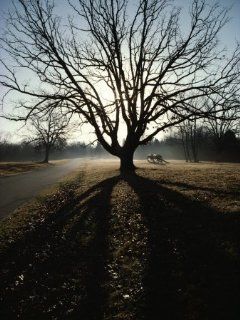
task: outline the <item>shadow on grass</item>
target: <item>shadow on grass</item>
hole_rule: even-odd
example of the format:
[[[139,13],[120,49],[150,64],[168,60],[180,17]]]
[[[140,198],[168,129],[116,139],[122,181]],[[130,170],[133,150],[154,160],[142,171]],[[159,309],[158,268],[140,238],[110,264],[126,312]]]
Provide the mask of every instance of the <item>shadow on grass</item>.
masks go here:
[[[145,302],[144,306],[139,312],[137,319],[157,319],[163,317],[163,319],[236,319],[240,318],[240,273],[239,264],[240,260],[238,255],[240,240],[239,236],[240,224],[239,216],[221,215],[198,201],[193,201],[178,192],[162,186],[160,182],[137,176],[129,176],[124,178],[138,195],[143,211],[143,218],[148,230],[148,259],[144,277],[144,296]]]
[[[131,186],[138,196],[141,206],[142,219],[148,231],[147,257],[143,279],[143,293],[136,308],[136,320],[175,319],[187,320],[222,319],[235,320],[239,319],[239,257],[236,252],[239,248],[239,216],[224,216],[196,201],[191,200],[180,193],[162,186],[159,182],[136,175],[109,178],[96,185],[72,201],[58,213],[49,217],[41,225],[32,231],[21,241],[13,246],[3,260],[1,286],[2,304],[0,313],[1,319],[68,319],[99,320],[104,319],[107,297],[106,286],[110,291],[111,285],[106,285],[108,279],[105,270],[108,253],[108,233],[111,214],[111,194],[115,185],[123,179]]]
[[[24,239],[14,245],[4,258],[4,262],[2,266],[1,293],[2,298],[0,310],[0,319],[92,319],[102,319],[105,305],[105,294],[103,286],[105,281],[105,260],[108,246],[107,244],[108,224],[110,212],[110,198],[113,187],[119,177],[113,177],[96,185],[72,201],[66,207],[49,217],[39,226],[27,234]]]
[[[173,186],[177,187],[181,189],[185,189],[192,190],[209,192],[213,194],[224,196],[230,195],[231,196],[240,196],[240,184],[235,186],[235,189],[230,191],[228,190],[216,190],[216,188],[206,187],[202,187],[186,183],[178,182],[174,182],[167,180],[159,180],[161,181],[157,181],[161,184],[166,184],[169,186]]]

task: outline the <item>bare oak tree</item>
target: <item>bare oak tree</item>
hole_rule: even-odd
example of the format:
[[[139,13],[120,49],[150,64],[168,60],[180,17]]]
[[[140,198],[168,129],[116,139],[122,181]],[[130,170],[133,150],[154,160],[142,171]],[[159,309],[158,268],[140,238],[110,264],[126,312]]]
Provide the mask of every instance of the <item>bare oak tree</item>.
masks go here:
[[[69,18],[67,23],[56,16],[52,0],[16,0],[15,11],[9,17],[9,28],[1,42],[4,53],[11,57],[18,69],[12,68],[6,61],[2,61],[6,71],[0,78],[0,83],[11,91],[16,91],[26,98],[24,106],[29,107],[34,100],[36,108],[47,102],[67,101],[68,111],[79,114],[82,121],[87,122],[93,127],[98,140],[107,151],[121,160],[121,171],[134,170],[133,155],[139,145],[148,143],[156,134],[182,122],[194,115],[201,119],[215,113],[189,102],[200,97],[222,96],[229,101],[229,106],[234,103],[237,96],[239,71],[239,45],[230,56],[218,46],[218,34],[228,21],[228,11],[215,4],[211,6],[204,0],[193,0],[190,10],[189,22],[181,23],[181,10],[172,6],[169,0],[139,0],[136,6],[126,0],[87,0],[69,1],[69,5],[75,17]],[[36,77],[34,83],[24,83],[18,73],[19,67],[28,70]],[[124,144],[119,142],[122,141],[121,132],[125,132]]]
[[[70,119],[58,112],[54,111],[51,111],[44,115],[38,112],[31,115],[28,120],[29,126],[29,130],[30,134],[28,137],[28,142],[33,143],[36,147],[44,149],[44,158],[43,163],[48,163],[49,159],[50,151],[55,147],[60,147],[64,145],[69,134],[70,130],[69,123]]]

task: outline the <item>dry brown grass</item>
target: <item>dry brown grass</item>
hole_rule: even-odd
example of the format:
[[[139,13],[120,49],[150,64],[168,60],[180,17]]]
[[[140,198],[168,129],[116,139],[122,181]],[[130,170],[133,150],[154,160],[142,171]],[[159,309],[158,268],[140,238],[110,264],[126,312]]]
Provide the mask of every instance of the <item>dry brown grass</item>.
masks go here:
[[[207,205],[211,206],[222,212],[239,212],[240,208],[240,200],[239,196],[240,186],[240,164],[232,163],[215,163],[211,162],[193,163],[186,163],[182,161],[172,161],[167,166],[157,166],[145,164],[139,161],[139,169],[137,172],[142,175],[151,179],[157,180],[161,183],[169,188],[177,191],[190,198],[201,201]]]
[[[13,319],[18,316],[22,319],[63,319],[148,320],[161,318],[194,320],[211,319],[239,319],[239,300],[240,296],[239,283],[240,248],[239,164],[214,164],[210,163],[188,164],[181,162],[172,162],[167,165],[157,166],[138,161],[136,175],[119,176],[118,163],[114,161],[95,161],[90,162],[78,175],[39,199],[27,208],[22,208],[2,223],[2,277],[1,281],[3,289],[2,319]]]
[[[141,160],[137,160],[135,163],[137,167],[136,174],[146,178],[154,180],[170,189],[174,190],[194,200],[194,199],[213,207],[222,212],[238,212],[240,209],[240,198],[238,197],[240,189],[240,164],[236,163],[217,163],[211,162],[191,163],[187,163],[183,161],[170,160],[168,165],[153,165]],[[95,183],[108,178],[114,175],[118,175],[118,161],[112,161],[108,160],[102,161],[96,160],[92,160],[85,169],[85,181],[84,185]]]
[[[66,161],[64,160],[57,160],[53,161],[50,161],[47,165],[46,163],[34,162],[0,162],[0,177],[3,176],[9,176],[27,172],[37,169],[39,169],[47,167],[53,165],[59,165],[64,163]]]

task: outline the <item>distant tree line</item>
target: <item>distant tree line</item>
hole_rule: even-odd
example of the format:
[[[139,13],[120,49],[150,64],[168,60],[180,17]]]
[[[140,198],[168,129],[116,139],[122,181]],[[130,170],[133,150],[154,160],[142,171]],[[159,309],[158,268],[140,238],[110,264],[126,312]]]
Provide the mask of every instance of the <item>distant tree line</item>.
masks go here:
[[[16,143],[11,142],[6,139],[0,139],[0,161],[42,161],[45,156],[45,149],[43,145],[35,144],[28,141],[24,141]],[[67,143],[64,145],[57,145],[51,149],[50,155],[50,159],[59,159],[75,157],[81,157],[90,156],[94,155],[94,146],[87,146],[86,144],[79,142],[75,143]]]
[[[174,159],[185,160],[186,162],[213,161],[240,162],[240,136],[239,107],[233,109],[220,112],[220,117],[214,117],[203,120],[194,116],[175,126],[173,130],[160,141],[154,138],[149,142],[144,145],[140,145],[135,152],[135,159],[146,159],[148,154],[152,153],[159,154],[166,159]],[[78,157],[90,157],[109,158],[111,156],[104,148],[98,140],[96,144],[86,144],[82,142],[78,142],[72,143],[68,140],[75,128],[74,124],[70,123],[70,118],[62,114],[57,114],[54,109],[49,113],[42,113],[40,109],[39,112],[34,114],[28,119],[27,134],[22,142],[12,144],[7,136],[0,132],[0,161],[35,161],[48,162],[48,158],[53,159],[60,159]],[[217,106],[209,104],[213,110]]]
[[[203,126],[197,126],[194,122],[193,124],[180,128],[173,132],[164,139],[160,141],[155,139],[145,145],[139,147],[135,153],[135,159],[145,159],[149,153],[159,153],[166,159],[186,160],[190,162],[207,161],[215,161],[240,162],[240,137],[236,131],[228,129],[220,135],[215,134]],[[44,159],[45,151],[43,146],[32,143],[28,141],[24,141],[17,143],[12,143],[6,138],[0,136],[0,161],[41,161]],[[77,142],[71,143],[69,142],[62,145],[57,145],[53,147],[50,153],[50,159],[58,159],[78,157],[98,157],[106,158],[110,156],[98,142],[96,145],[88,145],[82,142]]]
[[[202,127],[195,128],[190,127],[179,128],[179,131],[170,135],[163,140],[160,141],[156,139],[147,145],[145,146],[141,146],[136,152],[136,158],[145,158],[148,153],[159,153],[166,159],[184,160],[187,162],[210,161],[225,162],[240,162],[240,138],[234,131],[229,129],[217,138],[213,133],[209,132],[206,128]]]

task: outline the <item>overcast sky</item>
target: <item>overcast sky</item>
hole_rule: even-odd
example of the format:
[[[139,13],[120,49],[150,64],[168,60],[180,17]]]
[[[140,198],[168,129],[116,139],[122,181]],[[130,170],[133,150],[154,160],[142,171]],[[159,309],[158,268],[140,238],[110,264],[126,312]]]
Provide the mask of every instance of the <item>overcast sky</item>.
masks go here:
[[[232,5],[232,8],[230,12],[231,21],[220,34],[220,39],[227,47],[230,51],[234,46],[235,40],[240,41],[240,0],[220,0],[221,6],[228,6]],[[19,136],[19,127],[23,125],[15,122],[10,121],[6,120],[0,118],[0,132],[9,132],[12,136],[12,140],[19,140],[21,137],[21,132]],[[2,34],[5,24],[5,19],[11,3],[11,0],[0,0],[0,34]],[[67,0],[59,0],[54,2],[58,5],[58,12],[66,14],[67,10]],[[175,4],[184,8],[183,12],[187,12],[187,9],[191,0],[176,0]],[[81,140],[85,139],[88,133],[84,132]],[[216,2],[213,0],[207,0],[210,4]],[[1,92],[4,89],[0,87]],[[12,1],[18,1],[14,0]]]

